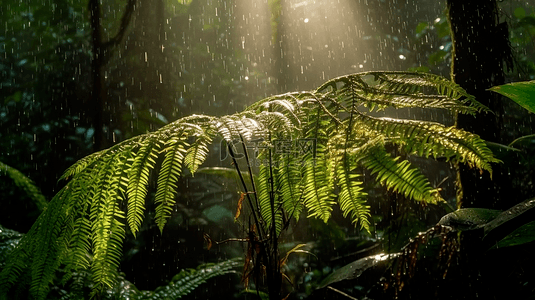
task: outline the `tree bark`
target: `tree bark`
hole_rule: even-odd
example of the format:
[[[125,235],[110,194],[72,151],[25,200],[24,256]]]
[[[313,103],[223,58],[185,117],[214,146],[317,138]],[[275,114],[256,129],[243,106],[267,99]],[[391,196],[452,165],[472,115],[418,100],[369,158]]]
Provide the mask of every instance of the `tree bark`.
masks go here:
[[[504,69],[505,63],[510,54],[507,25],[498,23],[498,9],[496,0],[473,1],[457,0],[447,0],[448,14],[451,32],[453,48],[452,63],[452,79],[469,93],[475,96],[476,100],[490,108],[493,113],[480,114],[476,116],[459,115],[457,119],[458,127],[481,136],[484,140],[497,143],[503,143],[500,133],[503,116],[503,104],[497,95],[486,90],[490,87],[504,83]],[[464,165],[459,165],[458,178],[458,207],[474,207],[505,208],[512,205],[503,202],[510,196],[512,184],[506,173],[506,169],[498,164],[494,164],[492,178],[488,172],[481,173]]]
[[[104,125],[104,111],[106,100],[106,93],[104,79],[102,76],[102,69],[110,56],[108,50],[117,45],[121,42],[125,34],[131,19],[136,4],[136,0],[129,0],[125,8],[117,34],[107,42],[103,42],[101,30],[101,10],[99,0],[89,0],[90,23],[92,32],[92,50],[93,54],[91,63],[92,79],[91,101],[92,105],[92,126],[94,130],[93,143],[93,152],[101,150],[107,146],[103,135]]]
[[[492,112],[475,116],[463,115],[459,114],[456,121],[459,128],[477,134],[487,141],[498,143],[503,143],[500,134],[504,111],[501,99],[486,89],[504,83],[504,60],[509,46],[507,27],[498,23],[498,8],[496,0],[480,0],[476,1],[456,0],[447,0],[448,16],[451,32],[453,50],[452,57],[452,68],[451,72],[452,80],[462,87],[478,101],[487,106]],[[513,183],[508,176],[506,168],[499,164],[494,164],[492,177],[487,171],[482,173],[463,164],[459,164],[457,175],[457,208],[475,207],[505,209],[513,204],[509,203]],[[472,299],[478,297],[487,298],[492,296],[483,281],[481,272],[483,265],[481,235],[474,231],[462,232],[460,239],[460,248],[455,277],[456,288],[463,291],[460,299]]]
[[[101,21],[101,14],[99,0],[89,0],[90,21],[92,32],[92,47],[93,55],[91,64],[92,76],[92,80],[91,103],[93,104],[92,109],[92,126],[94,130],[93,141],[93,151],[95,152],[101,150],[103,145],[103,120],[104,98],[105,94],[103,90],[102,74],[103,56],[103,45],[102,41],[100,19]]]

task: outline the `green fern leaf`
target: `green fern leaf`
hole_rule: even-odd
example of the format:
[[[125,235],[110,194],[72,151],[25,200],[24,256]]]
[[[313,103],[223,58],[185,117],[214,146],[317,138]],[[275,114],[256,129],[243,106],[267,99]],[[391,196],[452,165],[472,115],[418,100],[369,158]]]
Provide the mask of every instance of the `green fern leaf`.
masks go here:
[[[237,117],[227,116],[219,118],[219,119],[216,125],[216,128],[219,134],[228,142],[232,142],[233,140],[240,139],[240,132],[238,129],[238,124]]]
[[[37,299],[44,299],[48,293],[49,289],[49,284],[61,262],[59,259],[65,255],[61,251],[65,249],[62,244],[62,237],[69,234],[65,225],[67,217],[65,213],[69,204],[69,191],[65,189],[58,193],[49,204],[47,209],[40,216],[36,222],[36,238],[37,236],[36,244],[31,246],[30,251],[32,256],[31,273],[32,281],[29,293]]]
[[[315,217],[324,221],[327,222],[331,214],[334,196],[330,187],[326,184],[327,180],[326,167],[326,161],[320,154],[315,160],[309,159],[304,162],[304,175],[303,186],[303,201],[306,208],[308,209],[309,213],[308,217]]]
[[[79,173],[99,159],[107,153],[108,149],[104,150],[102,150],[98,152],[93,153],[79,160],[67,169],[60,178],[59,180],[66,180],[71,177]]]
[[[261,165],[259,169],[259,173],[256,185],[259,204],[259,211],[266,228],[270,229],[273,225],[275,228],[276,234],[279,235],[282,228],[282,211],[281,213],[282,205],[280,199],[272,189],[271,182],[270,170],[269,166]]]
[[[382,185],[411,199],[432,203],[436,203],[443,200],[440,195],[438,189],[433,189],[427,178],[416,168],[412,167],[410,163],[406,160],[399,162],[400,157],[393,158],[385,151],[384,147],[376,146],[363,153],[358,153],[357,158],[358,162],[371,171],[372,174],[376,174],[378,180]]]
[[[228,274],[237,273],[234,269],[240,265],[239,260],[233,259],[214,264],[204,264],[199,266],[195,269],[182,270],[179,274],[175,275],[168,285],[159,287],[153,291],[143,291],[139,298],[147,300],[151,299],[155,300],[164,299],[179,299],[189,294],[200,285],[204,283],[211,278]]]
[[[182,169],[182,165],[186,151],[184,148],[188,146],[184,139],[179,137],[168,140],[165,149],[165,157],[160,170],[157,183],[157,190],[155,198],[155,203],[157,204],[156,211],[155,220],[161,232],[162,232],[167,219],[172,213],[172,209],[175,203],[175,197],[177,190],[177,183],[181,175]]]
[[[352,172],[357,167],[352,165],[347,154],[344,154],[342,159],[336,170],[336,176],[338,180],[338,185],[340,189],[338,196],[338,201],[344,217],[351,216],[353,223],[359,222],[361,227],[362,228],[369,232],[370,222],[369,224],[370,212],[370,207],[366,203],[367,193],[363,191],[362,182],[358,181],[359,175]]]
[[[91,206],[91,212],[90,217],[91,223],[93,250],[93,261],[91,265],[92,274],[92,279],[95,284],[93,291],[97,293],[103,290],[106,286],[111,287],[115,282],[117,274],[117,270],[122,256],[122,244],[125,237],[125,225],[123,221],[125,218],[124,212],[119,208],[118,203],[124,199],[124,191],[126,188],[126,183],[123,179],[125,176],[123,167],[128,159],[128,153],[121,152],[110,158],[108,164],[103,168],[104,174],[101,175],[100,186],[102,188],[95,192]]]
[[[192,175],[197,171],[199,167],[205,160],[207,156],[209,151],[207,146],[212,142],[212,138],[211,133],[207,132],[195,138],[197,139],[195,141],[187,150],[186,155],[184,159],[184,162],[186,166],[190,171]]]
[[[2,267],[0,274],[0,297],[4,297],[13,286],[18,283],[19,288],[27,291],[29,283],[22,279],[28,272],[32,263],[33,258],[28,250],[32,248],[35,244],[34,241],[36,237],[37,226],[32,226],[31,230],[26,234],[22,238],[15,249],[9,253],[5,259],[5,263]]]
[[[372,75],[381,83],[381,87],[394,91],[410,89],[422,89],[426,87],[432,87],[436,89],[439,94],[448,96],[454,99],[458,99],[466,105],[478,112],[489,112],[488,108],[479,102],[475,100],[475,97],[469,94],[456,83],[441,76],[427,73],[409,72],[371,72],[366,73]]]
[[[335,96],[340,98],[342,104],[349,106],[355,101],[371,110],[382,110],[388,107],[401,108],[408,107],[435,108],[446,109],[455,112],[466,114],[474,114],[487,108],[476,101],[461,88],[449,82],[441,77],[436,78],[432,76],[427,77],[419,73],[397,72],[367,72],[338,77],[329,81],[318,89],[319,92],[334,92]],[[440,94],[425,95],[423,92],[430,87],[436,88],[441,87],[446,90],[437,90]],[[371,76],[375,77],[375,80],[366,80]],[[471,105],[465,105],[468,101]],[[443,85],[446,81],[448,85]]]
[[[283,210],[297,218],[302,207],[306,207],[310,215],[327,221],[331,214],[335,186],[339,186],[338,202],[344,214],[366,227],[368,214],[358,176],[354,172],[357,163],[371,171],[381,183],[391,190],[420,201],[434,202],[440,200],[440,196],[423,175],[407,161],[392,157],[385,151],[385,145],[395,145],[405,154],[448,159],[458,161],[491,172],[491,162],[497,162],[483,140],[477,136],[455,128],[429,122],[369,117],[367,111],[359,112],[359,105],[373,110],[388,107],[407,107],[442,108],[451,112],[468,113],[483,112],[488,110],[454,83],[435,75],[405,72],[369,72],[344,76],[329,81],[314,91],[276,95],[257,102],[241,113],[222,117],[214,117],[193,115],[164,126],[160,130],[131,139],[78,161],[65,172],[61,179],[72,179],[54,198],[27,235],[21,240],[20,247],[14,250],[0,276],[1,291],[24,290],[30,285],[32,295],[39,299],[46,297],[48,286],[60,264],[65,263],[68,270],[85,268],[90,264],[97,290],[103,290],[114,282],[125,232],[125,219],[135,236],[143,220],[150,173],[155,166],[162,144],[166,150],[159,174],[157,196],[157,224],[162,228],[174,202],[176,185],[184,164],[193,174],[206,158],[209,143],[217,132],[230,144],[236,139],[245,143],[258,136],[271,143],[275,139],[307,139],[315,141],[317,148],[315,153],[270,154],[279,166],[262,167],[257,193],[260,215],[266,224],[280,232]],[[305,163],[299,170],[291,164],[298,161]],[[95,257],[92,261],[87,257],[92,248]],[[273,183],[269,182],[271,169],[274,173]],[[124,205],[127,210],[126,218],[122,209]],[[188,148],[185,142],[191,142],[192,146]]]
[[[390,142],[401,145],[409,153],[414,153],[423,157],[443,157],[468,164],[469,166],[492,172],[490,162],[499,162],[499,160],[495,159],[491,151],[483,140],[478,136],[454,127],[446,127],[441,124],[431,122],[385,118],[377,118],[361,115],[360,119],[372,129],[385,136],[390,139]]]
[[[143,219],[145,200],[148,190],[149,173],[154,167],[160,145],[158,141],[153,138],[146,138],[143,142],[134,157],[128,176],[128,186],[127,191],[128,203],[127,222],[132,232],[135,236],[140,226]]]
[[[41,211],[45,210],[48,204],[47,200],[42,194],[40,190],[33,181],[24,175],[18,170],[7,165],[0,161],[0,175],[4,174],[11,178],[17,187],[23,190],[30,199],[36,204],[37,208]]]
[[[267,111],[275,112],[279,112],[288,117],[291,121],[294,126],[299,126],[300,124],[300,119],[296,111],[295,105],[290,101],[286,99],[278,99],[264,103],[264,107],[265,107],[269,110]]]
[[[301,179],[301,175],[298,168],[299,160],[293,159],[291,155],[287,154],[279,158],[278,168],[275,168],[277,188],[280,192],[282,199],[283,210],[290,216],[298,220],[303,209],[303,204],[301,200],[301,192],[299,188],[299,184]]]
[[[76,174],[74,178],[70,183],[72,193],[70,196],[71,200],[74,204],[72,211],[73,219],[72,234],[68,243],[68,250],[64,261],[67,266],[66,275],[70,274],[71,269],[75,270],[88,268],[90,264],[91,242],[91,222],[89,219],[92,197],[86,197],[89,195],[94,195],[94,190],[92,189],[95,185],[99,186],[96,182],[100,180],[100,173],[98,168],[90,168],[84,170],[80,173]],[[68,276],[64,278],[67,280]]]

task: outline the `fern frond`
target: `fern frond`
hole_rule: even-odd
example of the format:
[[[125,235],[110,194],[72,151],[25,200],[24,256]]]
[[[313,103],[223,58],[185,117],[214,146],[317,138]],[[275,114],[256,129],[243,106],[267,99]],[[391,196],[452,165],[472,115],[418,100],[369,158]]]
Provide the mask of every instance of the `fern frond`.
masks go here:
[[[218,132],[227,142],[231,142],[234,140],[239,139],[240,135],[240,131],[238,128],[238,124],[237,117],[229,116],[224,116],[226,117],[221,117],[216,124],[216,128]]]
[[[335,97],[339,97],[343,105],[349,106],[355,99],[359,105],[363,105],[371,110],[382,110],[387,107],[402,108],[407,107],[436,108],[445,109],[464,114],[474,114],[486,108],[473,99],[466,100],[466,98],[458,99],[462,96],[472,97],[458,86],[451,85],[449,89],[441,91],[447,94],[434,94],[428,95],[423,92],[430,87],[440,87],[445,88],[440,81],[435,82],[429,79],[435,79],[431,76],[428,80],[419,73],[381,72],[368,72],[348,75],[332,79],[319,88],[317,92],[333,92]],[[375,81],[366,80],[367,76],[375,76]],[[465,105],[469,100],[472,105]]]
[[[293,121],[281,112],[272,112],[264,111],[253,116],[262,126],[256,129],[257,136],[258,135],[263,133],[267,131],[263,128],[268,128],[273,132],[282,132],[289,133],[294,132],[295,128],[296,128],[292,122]]]
[[[118,152],[127,151],[145,139],[149,135],[145,134],[138,136],[134,137],[117,144],[108,149],[102,150],[91,154],[79,160],[67,169],[60,178],[59,181],[68,179],[75,176],[83,171],[87,168],[91,169],[92,166],[101,159],[107,159],[111,155]]]
[[[35,184],[34,182],[19,171],[17,169],[13,168],[2,162],[0,162],[0,175],[6,175],[11,178],[17,187],[24,191],[29,198],[36,204],[37,208],[41,211],[45,210],[48,204],[47,200],[42,194],[39,188]]]
[[[324,112],[329,109],[318,101],[311,102],[312,105],[304,110],[307,116],[304,130],[306,138],[312,139],[315,143],[316,147],[315,152],[307,153],[303,156],[302,171],[303,176],[302,185],[302,197],[304,205],[309,211],[309,217],[315,217],[327,222],[330,217],[332,209],[334,194],[333,196],[332,186],[328,184],[329,178],[332,174],[328,174],[327,161],[325,145],[330,134],[335,131],[337,123],[332,122],[331,114],[324,115]]]
[[[157,204],[156,211],[155,220],[161,232],[162,232],[168,217],[172,214],[172,209],[175,203],[175,197],[177,190],[177,182],[178,182],[182,172],[182,165],[186,151],[187,143],[184,141],[185,137],[176,137],[167,141],[166,148],[162,151],[165,151],[165,157],[160,170],[160,174],[158,175],[157,188],[155,199],[155,203]]]
[[[440,195],[438,189],[433,189],[427,178],[416,168],[411,166],[410,162],[406,160],[400,161],[400,157],[393,157],[385,151],[383,147],[376,146],[363,153],[357,154],[357,161],[371,171],[372,175],[376,174],[377,180],[389,189],[399,193],[411,199],[422,201],[429,203],[436,203],[443,200]]]
[[[187,150],[186,155],[184,159],[184,163],[193,176],[199,167],[205,160],[207,156],[209,151],[207,146],[212,142],[212,138],[213,134],[210,130],[206,130],[206,131],[198,135],[192,145]]]
[[[182,270],[179,274],[175,275],[168,285],[159,287],[152,291],[143,291],[138,299],[143,299],[147,300],[151,299],[155,300],[164,299],[178,299],[187,295],[199,286],[214,277],[220,276],[228,274],[237,273],[234,269],[240,265],[239,260],[233,259],[214,264],[204,264],[199,266],[195,269],[190,269]]]
[[[278,236],[282,228],[282,204],[280,199],[272,189],[271,185],[270,168],[269,166],[261,165],[259,169],[259,174],[257,179],[256,188],[259,204],[259,210],[266,229],[270,229],[272,225],[275,226],[275,230]],[[275,220],[272,220],[274,216]]]
[[[303,201],[306,208],[308,209],[309,213],[308,217],[315,217],[324,221],[327,222],[330,217],[332,209],[334,195],[330,187],[326,184],[327,180],[326,167],[326,160],[320,154],[315,160],[309,159],[304,162],[303,183]]]
[[[146,138],[141,145],[140,148],[134,156],[133,161],[128,174],[128,184],[127,193],[128,201],[127,222],[132,232],[135,236],[140,226],[143,219],[145,199],[148,191],[148,183],[150,171],[154,168],[160,146],[159,141],[154,138]]]
[[[61,180],[66,180],[84,170],[85,168],[93,163],[106,154],[108,149],[106,149],[91,154],[79,160],[71,166],[64,171],[63,175],[58,179]]]
[[[36,236],[37,228],[33,225],[29,232],[23,236],[16,247],[4,258],[6,262],[2,265],[2,269],[0,273],[0,297],[4,297],[17,282],[20,288],[27,290],[29,283],[23,282],[25,281],[20,278],[27,274],[32,262],[33,257],[26,250],[35,245],[33,242]]]
[[[90,265],[91,241],[91,222],[87,216],[81,216],[76,219],[74,225],[73,223],[74,228],[69,245],[71,252],[66,263],[74,269],[87,269]]]
[[[271,112],[278,112],[284,115],[290,122],[294,127],[299,127],[301,124],[301,119],[297,110],[299,106],[299,101],[295,98],[289,95],[284,98],[276,98],[274,99],[268,98],[269,100],[262,103],[262,105],[257,106],[255,110],[252,110],[252,108],[248,108],[246,111],[254,112],[256,114],[266,111]]]
[[[445,95],[451,98],[460,100],[462,103],[472,108],[477,112],[488,112],[490,111],[486,106],[475,100],[475,97],[469,94],[456,83],[441,76],[428,73],[410,72],[369,72],[366,74],[373,75],[380,83],[381,88],[389,89],[393,91],[403,91],[409,89],[420,89],[427,87],[435,88],[438,93],[442,95]]]
[[[276,177],[276,185],[282,199],[282,205],[284,210],[289,216],[298,220],[303,209],[303,204],[301,200],[301,191],[299,187],[301,179],[301,175],[298,167],[299,161],[295,159],[292,159],[292,155],[288,154],[279,156],[278,161],[278,165],[275,169]]]
[[[93,248],[93,261],[91,265],[92,279],[95,284],[94,292],[99,292],[106,287],[111,287],[115,281],[117,271],[122,255],[122,246],[125,235],[124,213],[119,207],[118,203],[124,199],[124,191],[127,185],[124,179],[125,175],[125,171],[123,167],[127,161],[129,153],[121,152],[110,158],[106,166],[101,170],[105,173],[101,175],[100,183],[101,189],[94,194],[92,203],[90,216]]]
[[[361,228],[362,228],[369,232],[370,222],[369,223],[370,211],[370,207],[366,203],[367,193],[363,191],[362,182],[358,181],[360,176],[354,172],[355,167],[350,161],[348,154],[344,154],[342,159],[336,170],[336,176],[338,180],[338,185],[340,189],[338,196],[338,202],[345,218],[350,214],[353,223],[360,223]]]
[[[66,225],[66,220],[68,216],[65,212],[70,204],[69,189],[64,189],[56,195],[49,204],[47,209],[42,213],[34,225],[37,231],[33,242],[36,245],[31,245],[29,252],[33,254],[31,268],[31,273],[32,281],[29,293],[37,299],[44,299],[49,291],[49,284],[61,262],[60,258],[65,254],[61,252],[66,249],[62,244],[62,236],[69,235]]]
[[[96,182],[100,180],[100,173],[97,165],[97,168],[86,169],[75,175],[74,179],[70,183],[71,194],[70,196],[71,200],[74,204],[71,215],[73,216],[72,234],[67,244],[69,250],[66,254],[64,261],[67,267],[66,271],[66,275],[70,275],[70,270],[86,269],[90,266],[91,244],[91,222],[89,218],[90,214],[90,209],[92,197],[87,196],[95,194],[94,187],[100,185]],[[68,276],[63,279],[68,279]]]
[[[454,127],[447,127],[441,124],[432,122],[383,118],[378,118],[362,115],[359,118],[372,129],[388,138],[390,142],[401,145],[407,153],[413,153],[423,157],[428,157],[433,156],[434,158],[443,157],[467,164],[472,167],[475,167],[492,172],[490,162],[499,162],[494,156],[483,140],[478,136]]]
[[[245,109],[245,111],[254,111],[258,112],[265,111],[269,111],[270,107],[275,107],[273,106],[279,105],[293,111],[292,107],[297,109],[300,104],[299,104],[302,100],[307,98],[315,92],[305,91],[303,92],[290,92],[278,95],[274,95],[258,101],[254,103]],[[282,101],[278,103],[277,101]]]

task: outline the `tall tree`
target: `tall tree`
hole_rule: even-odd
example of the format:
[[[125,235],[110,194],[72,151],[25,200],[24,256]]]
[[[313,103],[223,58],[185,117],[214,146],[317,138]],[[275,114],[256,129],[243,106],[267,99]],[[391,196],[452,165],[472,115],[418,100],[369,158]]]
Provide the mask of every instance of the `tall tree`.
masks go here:
[[[501,126],[503,122],[504,112],[502,101],[495,94],[491,94],[487,89],[504,83],[504,66],[510,62],[511,54],[508,37],[508,29],[506,23],[499,23],[498,16],[498,6],[496,0],[475,1],[453,0],[448,0],[447,5],[453,45],[452,70],[452,79],[469,93],[475,96],[478,101],[490,108],[493,113],[481,114],[476,116],[458,115],[457,124],[461,128],[479,135],[484,139],[491,142],[500,143],[504,142],[500,134]],[[495,207],[504,208],[512,205],[505,203],[500,204],[511,192],[511,180],[507,175],[505,167],[496,164],[493,174],[475,172],[463,166],[459,166],[458,181],[461,186],[458,191],[458,207]]]
[[[122,40],[129,23],[136,4],[136,0],[128,0],[117,34],[112,38],[105,42],[102,40],[101,23],[101,9],[99,0],[89,0],[88,7],[89,5],[90,21],[92,36],[92,61],[91,63],[92,77],[91,101],[92,105],[92,123],[94,131],[94,141],[93,150],[96,151],[103,149],[105,147],[104,142],[103,132],[105,125],[103,115],[106,103],[106,92],[102,74],[102,69],[109,57],[111,48],[119,44]]]

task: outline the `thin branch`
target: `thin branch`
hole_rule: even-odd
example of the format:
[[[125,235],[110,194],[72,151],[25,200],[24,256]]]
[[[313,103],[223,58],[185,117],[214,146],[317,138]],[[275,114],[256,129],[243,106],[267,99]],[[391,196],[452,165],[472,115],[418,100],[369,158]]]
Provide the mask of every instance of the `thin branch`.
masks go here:
[[[252,191],[254,195],[255,199],[256,207],[259,208],[260,206],[258,201],[258,197],[256,187],[254,180],[253,173],[250,162],[246,145],[245,146],[245,141],[242,134],[240,134],[240,138],[242,143],[242,147],[243,149],[247,167],[248,168],[249,176],[251,181],[252,187]]]
[[[245,189],[246,196],[254,218],[257,229],[258,228],[261,241],[263,238],[263,233],[264,235],[263,229],[260,225],[258,218],[256,214],[255,208],[253,205],[251,197],[249,195],[247,186],[239,168],[238,162],[236,160],[234,152],[231,145],[227,145],[229,150],[230,156],[232,157],[233,163],[237,171],[239,177],[244,189]]]
[[[122,40],[128,26],[131,20],[131,17],[136,5],[137,0],[129,0],[125,9],[125,11],[121,19],[121,23],[119,29],[119,30],[115,36],[105,43],[103,45],[103,49],[107,50],[107,49],[115,46],[119,44]]]
[[[343,292],[330,286],[327,287],[327,288],[346,297],[352,300],[358,300],[358,299],[351,296],[346,293]]]

